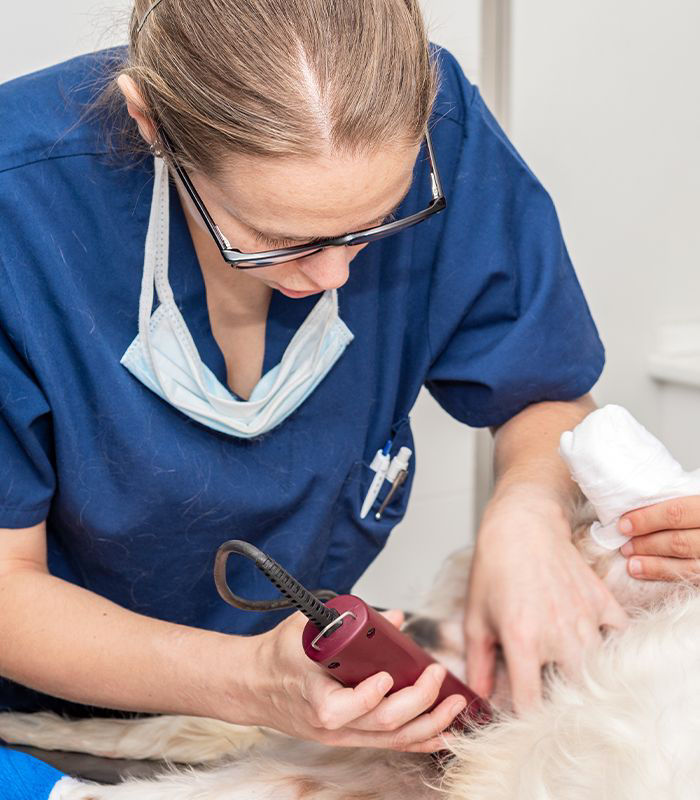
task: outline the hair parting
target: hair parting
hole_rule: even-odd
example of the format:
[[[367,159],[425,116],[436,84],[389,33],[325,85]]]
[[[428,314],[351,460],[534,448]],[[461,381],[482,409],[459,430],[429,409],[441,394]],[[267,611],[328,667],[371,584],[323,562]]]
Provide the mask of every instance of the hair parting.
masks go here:
[[[437,72],[417,0],[203,0],[195,5],[177,0],[136,0],[131,13],[128,54],[114,71],[100,102],[125,118],[123,98],[115,82],[119,74],[129,75],[143,98],[143,110],[168,136],[183,166],[215,176],[228,153],[266,157],[315,157],[323,153],[372,151],[381,147],[418,143],[424,134],[437,91]],[[134,124],[126,118],[122,143],[130,152],[147,150]]]

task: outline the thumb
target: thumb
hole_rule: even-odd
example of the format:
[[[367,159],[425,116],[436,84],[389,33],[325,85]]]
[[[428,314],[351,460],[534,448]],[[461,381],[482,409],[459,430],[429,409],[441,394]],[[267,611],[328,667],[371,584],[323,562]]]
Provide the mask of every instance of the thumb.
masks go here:
[[[399,628],[403,625],[405,617],[404,612],[398,609],[392,609],[384,611],[380,613],[396,627]]]

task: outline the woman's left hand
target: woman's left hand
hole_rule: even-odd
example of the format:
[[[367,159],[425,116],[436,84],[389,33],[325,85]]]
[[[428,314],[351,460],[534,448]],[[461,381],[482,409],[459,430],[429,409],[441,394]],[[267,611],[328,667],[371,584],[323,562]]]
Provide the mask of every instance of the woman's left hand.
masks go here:
[[[687,580],[700,583],[700,496],[690,496],[664,502],[628,513],[621,518],[619,525],[620,531],[631,538],[621,549],[621,553],[628,558],[628,572],[633,577],[645,580]]]
[[[541,666],[553,662],[564,674],[577,675],[584,652],[600,642],[600,626],[622,628],[627,624],[627,616],[608,588],[584,561],[572,543],[568,519],[556,501],[538,486],[522,485],[497,493],[488,504],[477,539],[469,583],[465,620],[465,636],[468,683],[479,695],[489,696],[494,688],[497,645],[500,644],[506,662],[514,710],[519,713],[539,703],[542,689]]]

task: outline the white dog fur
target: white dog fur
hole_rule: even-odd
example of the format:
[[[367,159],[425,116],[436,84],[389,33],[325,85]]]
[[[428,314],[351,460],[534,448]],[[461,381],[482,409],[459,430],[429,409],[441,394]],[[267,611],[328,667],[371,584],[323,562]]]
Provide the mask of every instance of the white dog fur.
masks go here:
[[[635,581],[626,574],[625,559],[617,552],[604,551],[587,536],[587,525],[579,525],[573,541],[587,562],[607,583],[634,620],[624,632],[613,632],[586,660],[581,678],[567,683],[553,673],[548,674],[547,698],[542,708],[516,718],[509,713],[505,672],[501,666],[493,703],[502,710],[497,723],[460,739],[453,749],[455,757],[442,767],[429,757],[374,750],[337,749],[297,740],[262,729],[243,728],[209,719],[161,717],[133,720],[63,720],[51,714],[0,714],[0,739],[48,749],[68,749],[121,758],[164,758],[173,762],[196,764],[215,761],[214,766],[172,769],[154,780],[128,780],[118,786],[100,786],[67,781],[54,791],[51,800],[296,800],[484,800],[683,800],[700,796],[700,761],[696,755],[700,732],[700,594],[691,587],[673,583]],[[462,673],[460,618],[470,558],[466,551],[456,555],[445,567],[427,608],[428,617],[439,619],[440,645],[434,654]]]

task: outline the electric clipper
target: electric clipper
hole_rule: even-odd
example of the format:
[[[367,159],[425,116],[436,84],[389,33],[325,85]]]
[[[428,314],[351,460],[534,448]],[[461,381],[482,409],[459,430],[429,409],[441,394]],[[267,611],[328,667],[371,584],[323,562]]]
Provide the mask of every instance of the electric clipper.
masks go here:
[[[296,607],[309,619],[302,636],[302,644],[307,657],[327,669],[329,674],[348,687],[353,687],[372,675],[384,671],[391,675],[394,682],[388,695],[414,684],[426,667],[436,661],[431,655],[393,625],[376,610],[354,595],[337,595],[329,590],[309,591],[266,554],[248,543],[231,539],[217,550],[214,573],[216,586],[221,597],[230,604],[240,609],[262,611]],[[226,580],[226,565],[230,553],[240,554],[253,561],[256,566],[287,598],[273,601],[251,601],[233,594]],[[467,707],[452,724],[451,729],[464,729],[492,722],[492,711],[489,703],[448,671],[432,709],[450,695],[461,694],[467,701]]]

